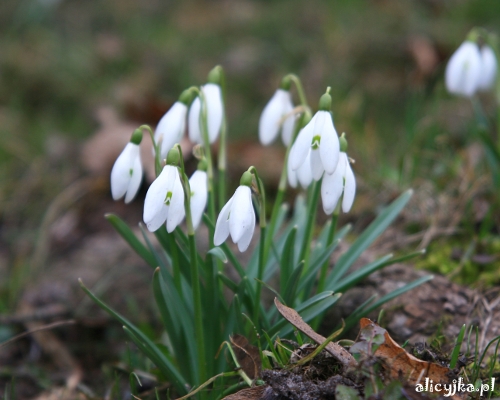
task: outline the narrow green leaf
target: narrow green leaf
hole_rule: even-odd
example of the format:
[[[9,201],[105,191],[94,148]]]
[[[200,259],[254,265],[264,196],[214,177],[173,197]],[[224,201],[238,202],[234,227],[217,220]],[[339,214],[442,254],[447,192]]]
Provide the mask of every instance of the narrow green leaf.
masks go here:
[[[454,348],[452,352],[449,367],[450,369],[454,369],[456,366],[460,352],[460,351],[465,333],[466,328],[466,324],[463,324],[463,325],[456,340]]]
[[[151,340],[129,321],[124,317],[109,307],[109,306],[99,299],[79,280],[80,286],[85,292],[97,305],[124,325],[125,331],[133,336],[129,335],[136,345],[138,345],[143,351],[160,370],[163,374],[172,379],[172,382],[180,392],[185,393],[185,390],[187,383],[184,378],[173,364],[157,347]]]
[[[341,256],[337,262],[332,272],[327,279],[327,284],[326,288],[329,289],[342,277],[354,262],[380,235],[392,222],[402,210],[412,196],[413,192],[411,189],[402,194],[392,203],[378,215],[378,216],[363,232],[351,246],[348,251]]]
[[[281,260],[280,279],[280,290],[283,294],[286,290],[286,284],[289,280],[293,272],[293,265],[295,265],[294,258],[295,237],[297,232],[297,226],[294,226],[290,232],[287,236],[282,254]]]
[[[221,261],[224,263],[226,263],[228,262],[228,258],[224,252],[220,247],[214,247],[208,251],[208,254],[211,254],[216,257]]]
[[[154,257],[147,249],[138,239],[126,223],[121,219],[117,216],[113,214],[106,214],[105,217],[112,225],[115,229],[131,247],[134,251],[148,263],[151,267],[155,268],[158,266]]]
[[[387,255],[377,260],[362,267],[349,275],[333,286],[332,290],[339,292],[344,292],[348,289],[352,287],[362,280],[376,271],[386,267],[387,266],[407,261],[415,257],[420,256],[426,252],[422,250],[420,251],[414,252],[400,257],[392,258],[392,255]]]
[[[238,284],[229,278],[225,276],[222,272],[218,272],[218,275],[217,275],[220,281],[234,293],[237,293],[238,289]]]
[[[319,270],[324,262],[328,260],[335,249],[336,249],[340,242],[337,238],[328,248],[323,251],[321,255],[316,258],[311,264],[308,270],[304,276],[300,280],[298,288],[299,294],[305,288],[313,284],[315,280]]]
[[[360,318],[381,306],[387,302],[412,289],[432,279],[433,279],[433,275],[427,275],[423,277],[409,283],[401,288],[389,293],[381,298],[370,305],[364,305],[364,307],[360,307],[345,320],[346,329],[347,330],[359,321]]]
[[[288,280],[285,285],[285,290],[283,294],[283,298],[286,304],[293,304],[296,297],[297,291],[298,286],[301,279],[300,278],[302,274],[304,266],[304,260],[302,260],[294,269]]]

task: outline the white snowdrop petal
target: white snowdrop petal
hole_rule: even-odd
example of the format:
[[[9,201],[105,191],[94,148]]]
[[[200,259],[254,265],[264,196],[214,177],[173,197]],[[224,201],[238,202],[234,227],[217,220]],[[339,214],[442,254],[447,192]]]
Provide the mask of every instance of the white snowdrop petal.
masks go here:
[[[255,217],[251,197],[251,190],[248,186],[242,185],[237,188],[233,198],[233,203],[229,220],[229,229],[233,242],[238,243],[246,230],[252,223],[252,221]]]
[[[164,203],[163,203],[162,202],[161,207],[155,215],[147,222],[145,221],[147,228],[150,232],[154,232],[160,228],[165,222],[167,218],[169,209]]]
[[[221,211],[217,219],[214,236],[214,245],[217,246],[221,245],[227,238],[229,234],[229,219],[233,202],[234,194],[224,206]]]
[[[133,200],[137,193],[141,184],[143,175],[142,166],[140,156],[140,152],[135,159],[134,164],[132,171],[132,175],[130,180],[128,186],[125,198],[125,203],[129,203]]]
[[[212,143],[216,141],[218,137],[221,128],[223,117],[223,110],[222,95],[220,86],[216,84],[212,83],[208,83],[202,87],[203,92],[207,103],[207,116],[208,126],[209,142]]]
[[[349,212],[351,208],[354,201],[356,189],[356,184],[355,177],[347,159],[346,163],[345,174],[344,195],[343,193],[342,209],[344,213]]]
[[[492,48],[488,45],[484,45],[481,49],[480,54],[481,54],[482,70],[479,81],[478,86],[479,89],[485,91],[489,90],[493,88],[495,83],[497,70],[497,62],[495,54]]]
[[[311,183],[313,179],[310,163],[310,152],[309,152],[304,163],[299,168],[296,172],[301,186],[303,189],[307,189],[308,187]]]
[[[338,164],[340,148],[339,141],[330,113],[326,111],[319,111],[318,114],[322,112],[322,118],[321,135],[320,148],[319,150],[322,163],[324,168],[327,173],[332,174]]]
[[[345,165],[342,163],[340,163],[335,170],[333,174],[325,173],[322,183],[321,188],[321,195],[324,212],[328,215],[333,212],[343,191],[343,177],[345,169]]]
[[[189,138],[192,142],[200,144],[202,143],[202,140],[200,128],[200,120],[201,102],[198,96],[192,103],[189,110],[188,117],[188,130]]]
[[[297,170],[304,162],[311,147],[311,143],[313,136],[313,124],[315,117],[313,119],[303,128],[302,128],[297,137],[297,138],[292,146],[289,156],[290,161],[292,170]]]
[[[162,159],[166,158],[168,152],[174,145],[180,141],[184,133],[187,110],[187,106],[179,101],[174,104],[160,120],[155,131],[155,140],[158,145],[158,141],[161,140],[161,157]]]
[[[128,188],[131,177],[130,170],[133,169],[134,161],[139,153],[139,146],[129,142],[125,147],[121,154],[118,157],[113,166],[110,179],[112,196],[114,200],[118,200],[124,196]]]
[[[293,188],[296,188],[298,183],[297,179],[298,177],[298,171],[296,171],[292,170],[290,161],[288,158],[287,163],[287,176],[289,185]]]
[[[457,49],[448,62],[445,73],[445,83],[449,92],[455,94],[470,97],[476,92],[480,80],[481,72],[481,56],[477,44],[470,41],[466,41]]]
[[[241,237],[237,243],[239,251],[242,252],[246,251],[249,246],[250,243],[255,229],[255,214],[252,208],[250,215],[250,223],[246,227]]]
[[[283,110],[283,106],[280,91],[282,92],[284,90],[278,89],[270,100],[266,105],[260,117],[259,124],[259,140],[264,146],[268,145],[275,140],[279,132],[279,124],[280,120]]]
[[[192,216],[193,228],[196,230],[200,223],[204,211],[207,203],[207,199],[208,195],[207,190],[207,173],[203,171],[197,170],[191,177],[189,181],[190,186],[191,190],[191,212]]]
[[[324,170],[322,162],[320,157],[320,153],[319,149],[311,149],[309,154],[308,156],[310,159],[310,170],[312,174],[313,179],[317,181],[320,179],[323,174]]]
[[[176,174],[173,187],[171,200],[170,202],[167,219],[167,231],[170,233],[181,223],[185,215],[184,200],[184,193],[182,185],[180,181],[178,170],[175,170]]]
[[[288,146],[291,142],[295,126],[296,116],[293,112],[294,107],[293,104],[290,92],[286,92],[286,96],[283,101],[284,105],[283,112],[283,116],[287,116],[283,123],[282,130],[282,141],[285,146]]]
[[[173,178],[171,167],[167,165],[163,169],[159,176],[153,181],[148,190],[145,198],[144,205],[143,219],[149,230],[149,224],[156,218],[158,214],[165,212],[164,208],[165,206],[164,202],[168,189],[168,180]],[[165,217],[159,226],[165,222],[166,214]]]

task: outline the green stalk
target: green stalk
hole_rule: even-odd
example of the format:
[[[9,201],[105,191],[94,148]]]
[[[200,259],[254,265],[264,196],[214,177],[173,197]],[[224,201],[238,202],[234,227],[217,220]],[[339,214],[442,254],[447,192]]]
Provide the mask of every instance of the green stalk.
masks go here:
[[[162,170],[160,156],[160,149],[156,142],[155,143],[154,134],[151,128],[147,125],[141,125],[138,129],[145,130],[149,133],[149,134],[151,138],[154,150],[155,175],[158,177]]]
[[[227,158],[227,121],[225,109],[226,92],[226,88],[225,75],[221,67],[219,65],[220,73],[220,84],[222,96],[223,110],[223,119],[220,134],[219,144],[218,165],[218,196],[219,206],[221,209],[226,202],[226,180]]]
[[[211,220],[215,223],[216,219],[215,218],[216,211],[215,207],[214,186],[214,178],[213,163],[210,148],[210,144],[208,130],[207,103],[202,90],[198,90],[201,104],[201,130],[205,154],[204,155],[207,161],[208,192],[208,214]],[[209,246],[210,248],[214,247],[213,243],[214,229],[209,226]]]
[[[326,244],[325,248],[328,248],[333,242],[335,235],[339,214],[339,210],[340,200],[332,216]],[[321,268],[320,276],[318,284],[317,293],[321,293],[325,288],[325,283],[326,277],[328,270],[329,264],[329,260],[324,262]]]
[[[208,376],[207,371],[205,344],[205,338],[203,326],[202,304],[198,264],[197,260],[198,256],[195,239],[190,204],[191,193],[188,179],[185,173],[182,153],[180,145],[176,144],[180,155],[180,177],[184,192],[184,203],[188,236],[190,256],[191,280],[193,296],[195,327],[195,336],[197,348],[199,369],[199,378],[201,383],[205,382]],[[204,393],[201,394],[202,398],[205,397]]]
[[[265,265],[267,257],[265,245],[266,241],[266,220],[265,197],[265,189],[262,180],[259,178],[258,173],[255,167],[252,166],[247,170],[254,175],[256,181],[258,192],[260,222],[259,220],[260,232],[259,259],[257,279],[257,283],[254,312],[254,323],[257,327],[259,324],[260,308],[262,283],[260,283],[263,279]]]
[[[308,216],[306,227],[299,258],[299,262],[304,260],[304,267],[303,274],[306,273],[309,265],[309,259],[311,243],[316,219],[317,208],[321,186],[321,181],[315,181],[311,189],[312,195],[308,204],[307,214]]]

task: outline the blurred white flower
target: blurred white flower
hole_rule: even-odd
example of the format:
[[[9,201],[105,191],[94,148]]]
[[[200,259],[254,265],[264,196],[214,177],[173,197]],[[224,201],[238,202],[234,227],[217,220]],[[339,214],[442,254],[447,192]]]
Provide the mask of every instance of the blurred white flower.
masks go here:
[[[140,145],[130,141],[116,160],[111,172],[111,190],[113,199],[118,200],[125,196],[125,203],[130,203],[137,193],[141,183],[143,174],[140,153]]]
[[[177,167],[170,165],[165,165],[162,171],[149,188],[145,198],[143,219],[146,224],[149,231],[153,232],[157,230],[166,222],[167,231],[170,233],[179,225],[185,216],[184,201],[184,193]]]
[[[218,246],[224,242],[230,234],[233,242],[237,244],[240,252],[244,252],[248,248],[254,232],[255,224],[255,215],[252,203],[251,190],[249,186],[241,185],[236,189],[235,193],[222,209],[217,220],[214,237],[214,244]]]
[[[354,200],[356,189],[356,184],[355,177],[350,166],[349,160],[345,152],[340,152],[339,163],[333,174],[326,173],[323,177],[321,188],[321,194],[324,212],[328,215],[332,213],[336,207],[339,199],[343,192],[342,209],[345,214],[350,210]]]
[[[209,142],[212,143],[216,141],[222,124],[224,111],[223,109],[222,94],[220,86],[214,83],[208,83],[200,88],[203,93],[206,101],[208,129]],[[202,144],[203,142],[203,138],[201,132],[201,102],[199,97],[196,97],[189,110],[188,119],[189,137],[192,142]]]
[[[190,200],[193,229],[196,230],[200,222],[207,203],[208,192],[207,183],[207,175],[206,171],[196,170],[189,180],[190,187],[191,191],[191,198]]]
[[[292,146],[289,157],[290,168],[294,171],[298,170],[306,160],[309,154],[310,166],[313,178],[316,180],[320,179],[324,171],[330,174],[334,172],[339,160],[339,140],[329,111],[319,110],[314,116],[308,124],[300,131],[296,140]]]
[[[496,80],[497,66],[497,61],[496,56],[493,49],[488,45],[483,45],[480,51],[482,65],[480,77],[478,85],[478,89],[483,91],[487,91],[493,88]]]
[[[265,107],[261,115],[259,123],[259,136],[260,142],[264,145],[268,145],[275,140],[280,130],[282,135],[282,140],[285,145],[288,146],[292,137],[295,121],[295,117],[292,113],[293,105],[290,92],[280,88],[275,93]]]
[[[451,57],[447,65],[445,73],[445,82],[448,91],[453,94],[469,97],[473,96],[477,89],[483,73],[483,65],[480,52],[477,44],[471,41],[464,41]]]
[[[169,150],[176,144],[180,142],[185,131],[187,110],[187,106],[183,103],[177,100],[160,120],[155,131],[154,138],[157,145],[161,145],[160,149],[161,159],[165,159]]]

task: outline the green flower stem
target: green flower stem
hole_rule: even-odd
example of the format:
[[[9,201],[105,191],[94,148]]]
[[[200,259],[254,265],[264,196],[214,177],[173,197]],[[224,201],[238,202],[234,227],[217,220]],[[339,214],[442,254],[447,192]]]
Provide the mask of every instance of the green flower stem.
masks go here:
[[[265,191],[263,183],[259,176],[255,167],[252,166],[247,170],[254,175],[258,190],[259,208],[259,218],[260,234],[259,255],[256,293],[254,311],[254,323],[257,327],[259,324],[260,309],[261,293],[262,286],[260,282],[263,280],[265,265],[267,259],[266,246],[266,218],[265,195]]]
[[[222,96],[223,110],[223,118],[220,133],[219,145],[218,164],[218,198],[219,206],[221,209],[226,202],[226,181],[227,159],[227,123],[225,102],[226,98],[226,88],[225,75],[223,71],[222,67],[218,66],[220,74],[220,84]]]
[[[290,79],[295,85],[299,96],[300,102],[303,107],[308,107],[308,105],[304,90],[300,79],[297,75],[293,74],[288,74],[286,77]]]
[[[178,150],[180,155],[180,177],[184,192],[184,201],[190,256],[191,282],[194,308],[195,330],[195,334],[198,353],[199,373],[200,383],[205,382],[208,376],[207,369],[205,346],[205,338],[203,326],[203,320],[201,294],[198,264],[198,255],[195,240],[190,203],[191,195],[189,181],[185,172],[182,151],[180,145],[176,144]]]
[[[156,142],[155,143],[154,134],[151,128],[147,125],[141,125],[138,129],[145,130],[149,133],[149,134],[151,138],[154,150],[155,174],[157,178],[161,172],[162,169],[161,164],[160,153],[160,149]]]
[[[328,248],[333,242],[335,235],[337,225],[338,221],[339,213],[340,202],[339,202],[332,216],[325,248]],[[328,270],[329,264],[329,260],[324,262],[321,268],[320,276],[318,284],[317,293],[321,293],[325,288],[325,283],[326,277]]]
[[[321,181],[314,181],[312,188],[310,189],[312,194],[309,200],[307,213],[308,217],[301,249],[299,258],[299,262],[304,260],[304,264],[303,275],[306,273],[309,265],[309,259],[311,244],[316,217],[317,212],[317,208],[321,186]]]
[[[218,166],[218,204],[221,209],[226,202],[226,177],[227,155],[227,122],[224,114],[224,116],[220,133],[219,143]]]
[[[201,106],[201,130],[205,154],[204,154],[207,161],[208,192],[208,214],[211,220],[215,223],[216,220],[215,215],[216,215],[214,191],[214,178],[213,163],[211,153],[208,129],[208,125],[207,106],[205,97],[202,91],[198,89],[198,94],[200,98]],[[214,229],[209,227],[209,246],[210,248],[214,247],[213,241],[214,233]]]

